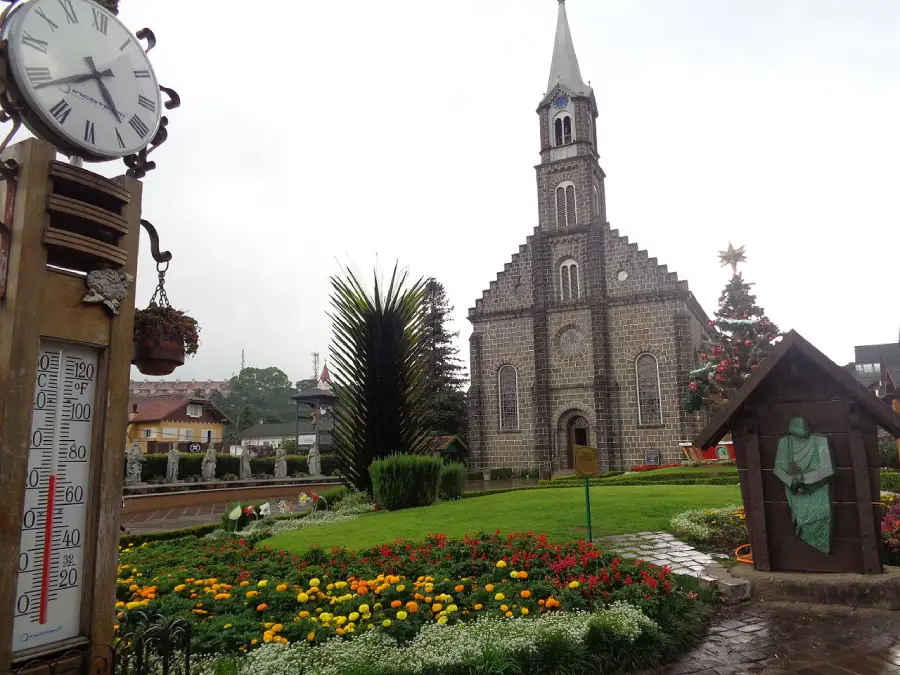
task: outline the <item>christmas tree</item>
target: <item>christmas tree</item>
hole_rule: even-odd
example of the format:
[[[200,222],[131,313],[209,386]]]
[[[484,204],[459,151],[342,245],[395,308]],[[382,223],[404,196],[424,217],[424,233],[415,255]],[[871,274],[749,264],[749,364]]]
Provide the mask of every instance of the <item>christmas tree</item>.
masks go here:
[[[729,249],[718,254],[723,266],[730,265],[734,274],[719,299],[719,306],[714,319],[708,325],[713,334],[711,341],[703,346],[700,357],[704,365],[690,373],[690,385],[684,401],[684,409],[689,412],[697,411],[712,404],[723,405],[741,386],[751,373],[759,367],[771,351],[780,334],[776,325],[769,320],[751,292],[752,284],[745,281],[737,269],[738,264],[746,260],[743,246],[736,250],[729,242]]]

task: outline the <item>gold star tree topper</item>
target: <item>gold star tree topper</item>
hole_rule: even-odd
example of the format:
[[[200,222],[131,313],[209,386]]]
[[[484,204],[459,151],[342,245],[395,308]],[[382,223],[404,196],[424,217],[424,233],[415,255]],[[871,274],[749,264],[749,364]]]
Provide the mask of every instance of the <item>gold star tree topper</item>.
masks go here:
[[[730,242],[727,251],[721,251],[717,254],[720,260],[720,266],[723,267],[730,265],[732,268],[734,274],[737,274],[737,266],[738,264],[747,260],[745,253],[745,247],[741,246],[736,250]]]

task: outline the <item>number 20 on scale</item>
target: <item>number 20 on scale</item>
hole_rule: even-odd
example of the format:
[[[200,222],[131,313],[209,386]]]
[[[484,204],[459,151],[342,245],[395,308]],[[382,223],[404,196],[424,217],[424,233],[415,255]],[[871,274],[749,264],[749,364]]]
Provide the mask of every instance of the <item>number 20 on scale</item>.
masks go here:
[[[87,524],[87,507],[90,490],[90,465],[97,369],[97,350],[82,346],[42,341],[38,361],[19,555],[14,627],[14,651],[26,650],[79,636],[84,570],[85,528]]]

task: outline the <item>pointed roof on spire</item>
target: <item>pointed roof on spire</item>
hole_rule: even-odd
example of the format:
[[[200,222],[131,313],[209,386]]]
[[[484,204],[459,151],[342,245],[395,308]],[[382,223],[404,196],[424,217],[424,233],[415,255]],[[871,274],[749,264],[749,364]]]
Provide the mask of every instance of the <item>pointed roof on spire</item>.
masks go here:
[[[582,94],[587,95],[591,93],[591,87],[584,83],[581,74],[567,17],[565,0],[558,0],[558,17],[551,68],[548,84],[547,93],[549,94],[557,85],[561,85],[575,94]]]

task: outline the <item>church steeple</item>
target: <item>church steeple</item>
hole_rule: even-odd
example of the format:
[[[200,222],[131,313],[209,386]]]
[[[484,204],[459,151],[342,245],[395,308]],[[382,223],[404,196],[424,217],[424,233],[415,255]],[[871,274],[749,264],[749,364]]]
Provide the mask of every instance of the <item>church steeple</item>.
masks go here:
[[[565,0],[558,0],[558,17],[551,68],[547,89],[548,94],[556,85],[561,85],[576,95],[589,95],[592,89],[583,81],[580,70],[568,21]]]

